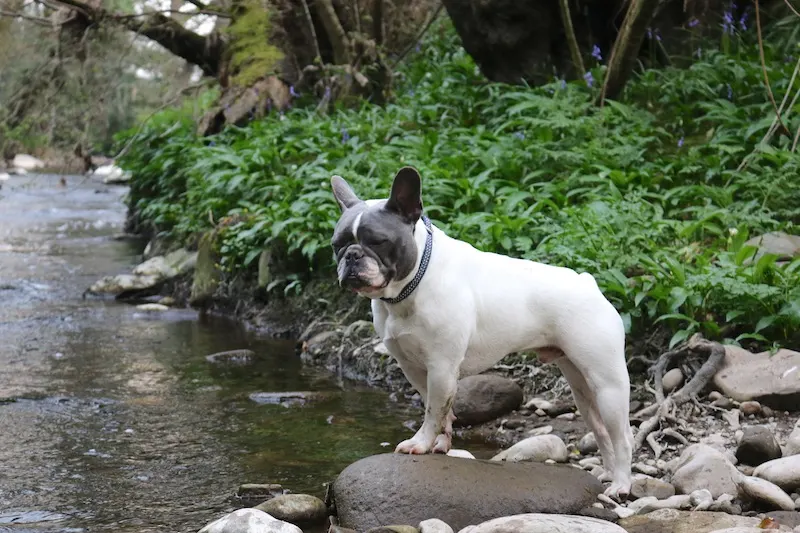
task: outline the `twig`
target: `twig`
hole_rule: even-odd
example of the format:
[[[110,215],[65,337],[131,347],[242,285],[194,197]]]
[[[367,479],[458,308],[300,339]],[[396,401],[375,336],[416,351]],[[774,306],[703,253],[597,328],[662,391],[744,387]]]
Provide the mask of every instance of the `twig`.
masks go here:
[[[53,23],[49,19],[25,14],[18,12],[13,12],[0,9],[0,17],[23,18],[21,19],[29,20],[43,26],[49,26]]]
[[[759,46],[759,52],[762,69],[769,98],[772,104],[778,120],[783,129],[783,133],[791,138],[791,133],[783,122],[770,85],[766,66],[764,49],[760,19],[759,0],[754,0],[755,7],[757,34]]]
[[[391,70],[395,70],[398,65],[403,62],[403,61],[410,52],[421,40],[433,23],[438,17],[444,6],[442,2],[439,2],[439,5],[412,43],[403,51],[391,67]]]
[[[792,12],[797,16],[800,17],[800,12],[797,11],[791,4],[789,0],[784,0],[787,5]]]
[[[672,393],[665,399],[657,402],[655,414],[641,424],[634,440],[634,450],[640,449],[651,433],[661,424],[662,420],[667,419],[671,411],[696,397],[699,393],[712,379],[724,362],[725,350],[721,344],[703,339],[699,334],[695,334],[681,348],[665,354],[660,357],[657,365],[662,364],[663,368],[671,358],[677,355],[685,356],[693,352],[707,353],[707,359],[689,382],[676,392]],[[656,391],[657,399],[663,396],[663,389],[657,386]],[[660,384],[660,378],[657,372],[656,379]],[[661,395],[657,394],[662,391]]]
[[[656,433],[650,433],[646,438],[647,442],[653,450],[655,459],[659,459],[663,451],[663,447],[658,444],[657,439],[662,432]]]
[[[322,61],[322,57],[318,39],[314,26],[312,17],[306,0],[302,0],[302,4],[314,43],[316,53],[316,57],[319,58],[320,64]]]
[[[582,59],[579,47],[571,19],[570,9],[568,3],[569,0],[559,0],[561,16],[568,45],[574,66],[576,68],[578,77],[583,75],[586,71]]]

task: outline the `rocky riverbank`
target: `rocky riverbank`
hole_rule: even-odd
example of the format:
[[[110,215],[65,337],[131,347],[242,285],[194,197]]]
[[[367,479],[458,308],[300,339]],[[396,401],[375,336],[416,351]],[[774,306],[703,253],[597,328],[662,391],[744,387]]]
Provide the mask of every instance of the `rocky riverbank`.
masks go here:
[[[642,445],[634,455],[635,481],[630,499],[622,504],[603,497],[601,481],[606,481],[593,438],[571,400],[567,384],[555,368],[541,365],[529,354],[513,354],[484,375],[462,379],[454,409],[459,419],[458,438],[494,440],[507,449],[493,457],[475,457],[466,450],[452,452],[453,457],[404,458],[390,454],[361,460],[370,462],[369,473],[385,467],[394,473],[347,478],[365,464],[354,463],[332,485],[331,497],[315,520],[333,531],[454,531],[478,533],[502,526],[504,531],[554,531],[707,532],[738,528],[768,528],[786,531],[800,525],[800,433],[795,411],[800,396],[800,353],[788,350],[758,354],[733,346],[721,347],[719,366],[690,401],[672,401],[691,382],[706,361],[692,349],[664,365],[660,392],[656,394],[644,375],[636,377],[631,406],[633,428]],[[218,271],[213,252],[200,241],[198,251],[180,250],[157,256],[159,245],[148,246],[148,260],[130,273],[104,278],[86,292],[149,301],[141,309],[156,312],[170,305],[191,305],[206,313],[230,314],[261,330],[267,323],[271,334],[298,339],[298,353],[306,363],[325,367],[339,376],[366,381],[420,401],[373,331],[366,302],[356,300],[329,284],[311,281],[300,294],[267,295],[271,258],[261,257],[258,279],[229,279]],[[275,508],[303,497],[308,495],[285,495],[267,508],[241,510],[203,529],[208,532],[293,531],[307,523]],[[513,492],[511,465],[523,462],[547,465],[526,477],[526,484],[569,478],[565,493],[587,498],[570,506],[530,503],[522,486]],[[503,468],[495,471],[506,481],[497,485],[514,493],[501,497],[508,505],[491,517],[475,499],[499,489],[452,474],[454,469],[475,473],[478,464]],[[413,477],[416,468],[424,469],[427,483],[433,483],[438,466],[446,463],[447,489],[419,491],[420,482]],[[468,497],[457,516],[444,513],[445,503],[459,493]],[[400,515],[398,509],[421,493],[424,499]],[[358,490],[367,478],[379,484],[371,490]],[[561,468],[557,477],[546,468]],[[549,485],[539,493],[555,490]],[[413,461],[399,467],[397,461]]]

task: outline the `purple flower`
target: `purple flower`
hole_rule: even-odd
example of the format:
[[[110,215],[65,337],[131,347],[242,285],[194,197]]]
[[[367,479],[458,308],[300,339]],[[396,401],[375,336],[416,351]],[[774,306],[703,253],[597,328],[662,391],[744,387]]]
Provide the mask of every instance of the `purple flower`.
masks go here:
[[[331,90],[330,86],[325,87],[324,96],[325,99],[329,99],[331,96]]]
[[[560,82],[560,88],[563,90],[565,90],[567,86],[567,83],[565,79],[561,79]]]
[[[694,17],[688,22],[688,26],[689,28],[693,28],[695,27],[699,24],[699,20],[695,17]]]
[[[678,140],[677,144],[678,148],[681,148],[683,146],[684,142],[684,138],[682,137]]]
[[[724,32],[727,33],[733,34],[734,29],[735,25],[733,17],[732,12],[726,10],[723,15],[723,22],[722,27]]]
[[[409,96],[413,96],[412,97],[415,95],[415,91],[412,89],[410,89],[409,92]]]
[[[293,85],[291,85],[289,89],[290,95],[295,98],[299,97],[300,95],[301,94],[297,93]]]
[[[524,140],[525,139],[525,135],[524,132],[519,131],[513,133],[513,136],[520,140]]]
[[[660,34],[660,30],[656,29],[655,32],[656,41],[661,42],[662,38]]]
[[[727,87],[727,96],[729,100],[732,100],[733,92],[732,88],[730,84],[728,84]]]
[[[415,52],[419,53],[421,50],[421,44],[419,43],[417,43],[415,47]]]
[[[739,21],[739,25],[742,31],[746,31],[747,29],[747,13],[744,13],[740,19]]]
[[[342,138],[342,144],[346,144],[350,139],[350,137],[349,133],[346,128],[342,128],[341,130]]]
[[[702,54],[702,50],[699,46],[694,54],[699,58],[701,58]]]
[[[592,73],[588,70],[584,75],[583,77],[587,85],[587,86],[591,88],[593,86],[594,80]]]
[[[602,57],[600,48],[596,45],[594,45],[591,54],[597,61],[602,61]]]
[[[647,35],[648,39],[652,39],[652,30],[651,28],[647,28]]]

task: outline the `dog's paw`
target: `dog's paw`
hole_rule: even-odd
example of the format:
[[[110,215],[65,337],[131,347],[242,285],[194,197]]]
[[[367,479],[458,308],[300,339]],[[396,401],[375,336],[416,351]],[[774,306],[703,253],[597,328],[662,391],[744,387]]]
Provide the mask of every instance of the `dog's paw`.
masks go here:
[[[413,454],[426,454],[430,452],[431,448],[431,444],[427,444],[418,439],[413,438],[404,441],[397,445],[394,453]]]
[[[625,484],[621,483],[612,483],[604,492],[605,495],[619,502],[623,502],[627,500],[630,493],[630,483]]]
[[[447,454],[451,450],[452,446],[452,439],[450,435],[444,433],[437,436],[433,449],[433,453],[438,453]]]

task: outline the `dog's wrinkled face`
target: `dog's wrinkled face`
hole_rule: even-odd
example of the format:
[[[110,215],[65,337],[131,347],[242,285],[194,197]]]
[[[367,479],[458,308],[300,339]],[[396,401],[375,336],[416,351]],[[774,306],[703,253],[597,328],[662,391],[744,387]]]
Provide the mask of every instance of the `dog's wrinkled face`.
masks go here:
[[[407,167],[400,170],[395,178],[389,200],[360,200],[342,177],[334,176],[331,180],[334,195],[342,210],[342,214],[337,224],[331,241],[337,266],[339,284],[369,298],[381,298],[393,283],[403,280],[410,275],[416,264],[418,252],[414,236],[414,228],[421,215],[422,207],[420,196],[420,177],[415,169]]]

